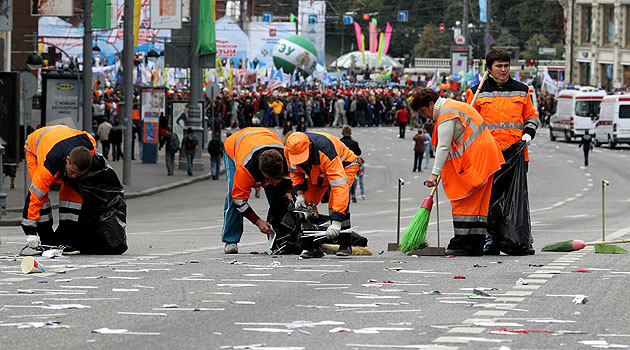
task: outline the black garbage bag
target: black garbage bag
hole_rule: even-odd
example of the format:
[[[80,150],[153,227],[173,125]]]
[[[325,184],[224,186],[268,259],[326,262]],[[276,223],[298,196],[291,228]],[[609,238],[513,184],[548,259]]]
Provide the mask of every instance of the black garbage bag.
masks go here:
[[[302,251],[324,243],[336,243],[325,238],[316,241],[314,237],[303,236],[303,230],[326,231],[330,219],[328,216],[319,214],[314,218],[306,215],[299,215],[295,213],[294,203],[285,197],[281,197],[273,202],[268,212],[267,220],[272,226],[277,234],[271,250],[274,254],[300,254]],[[367,247],[368,239],[352,230],[351,237],[352,245],[356,246]]]
[[[126,201],[123,188],[115,172],[101,154],[96,153],[91,167],[86,174],[78,178],[69,180],[68,184],[74,188],[83,198],[83,203],[79,218],[78,224],[73,226],[71,230],[67,229],[62,234],[67,244],[81,251],[82,254],[123,254],[128,248],[126,241]],[[65,229],[60,226],[57,231]]]
[[[527,255],[530,246],[531,227],[529,211],[527,177],[524,155],[525,141],[520,140],[503,151],[505,162],[494,177],[488,216],[488,231],[501,251],[509,255]]]

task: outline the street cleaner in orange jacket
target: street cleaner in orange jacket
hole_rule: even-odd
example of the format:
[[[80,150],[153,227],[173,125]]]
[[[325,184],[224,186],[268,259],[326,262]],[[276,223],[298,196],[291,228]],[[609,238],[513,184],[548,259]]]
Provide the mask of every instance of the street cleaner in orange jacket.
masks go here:
[[[486,55],[486,63],[489,70],[489,77],[483,85],[473,107],[479,112],[497,143],[500,149],[505,149],[522,139],[528,147],[536,133],[539,123],[538,117],[529,94],[528,86],[511,78],[509,74],[511,57],[505,49],[493,49]],[[484,251],[484,255],[500,255],[499,247],[495,245],[491,236],[487,233]],[[479,85],[468,90],[466,94],[466,100],[470,104]],[[529,163],[528,149],[524,148],[525,162]],[[530,248],[528,254],[534,254],[534,250]]]
[[[64,125],[55,125],[38,129],[29,135],[24,146],[28,171],[31,182],[25,203],[21,226],[27,237],[27,246],[39,254],[43,251],[41,244],[55,246],[64,244],[62,237],[57,237],[53,231],[52,210],[48,194],[52,183],[62,184],[59,194],[59,217],[60,225],[72,225],[78,222],[83,200],[81,196],[65,182],[69,179],[73,179],[81,176],[90,168],[96,147],[96,143],[93,137],[86,132],[73,129]],[[78,254],[79,251],[65,245],[63,253],[67,255]]]
[[[270,205],[278,198],[286,196],[292,200],[291,191],[291,182],[283,153],[284,148],[280,139],[271,129],[260,127],[248,127],[233,134],[224,141],[224,160],[228,189],[224,209],[224,221],[222,239],[225,244],[225,254],[238,254],[238,244],[243,232],[243,217],[245,217],[264,234],[272,234],[273,230],[269,223],[259,217],[248,203],[252,188],[264,187],[267,200]]]
[[[487,217],[494,173],[499,170],[504,161],[502,153],[478,112],[468,104],[449,99],[442,98],[431,88],[422,88],[414,92],[411,106],[415,111],[420,110],[425,117],[432,116],[435,124],[431,143],[436,147],[435,161],[431,176],[424,182],[427,187],[437,186],[441,176],[446,195],[451,200],[454,230],[455,236],[451,239],[446,251],[446,255],[475,256],[483,255],[484,240],[487,229]]]
[[[297,132],[290,135],[287,139],[285,147],[285,156],[288,160],[291,178],[296,196],[295,207],[305,207],[308,203],[319,204],[326,191],[330,186],[329,211],[332,211],[331,218],[331,224],[327,229],[326,235],[329,240],[337,239],[340,246],[336,256],[348,256],[352,253],[350,232],[341,232],[342,221],[349,219],[350,190],[359,169],[357,156],[336,137],[330,134],[321,132]],[[300,255],[304,258],[316,258],[324,256],[323,252],[317,246]]]

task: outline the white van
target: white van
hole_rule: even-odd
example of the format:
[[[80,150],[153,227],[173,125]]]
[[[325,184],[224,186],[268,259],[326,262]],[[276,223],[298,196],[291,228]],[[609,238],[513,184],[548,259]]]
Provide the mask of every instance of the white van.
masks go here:
[[[606,92],[592,87],[575,87],[560,91],[557,101],[556,113],[550,117],[550,140],[555,141],[556,137],[562,136],[567,143],[573,138],[583,135],[587,130],[593,130],[600,114],[600,104],[602,99],[606,96]]]
[[[610,148],[614,148],[619,143],[630,143],[630,96],[626,95],[613,95],[604,97],[601,103],[600,110],[600,117],[595,126],[595,144],[599,146],[601,144],[607,143]]]

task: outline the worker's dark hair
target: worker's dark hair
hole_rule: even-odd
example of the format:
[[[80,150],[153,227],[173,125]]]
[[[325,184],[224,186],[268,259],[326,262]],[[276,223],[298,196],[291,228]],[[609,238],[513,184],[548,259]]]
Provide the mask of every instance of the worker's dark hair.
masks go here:
[[[419,88],[414,91],[412,96],[412,100],[410,106],[413,111],[418,111],[419,108],[428,106],[430,102],[436,102],[439,97],[437,92],[430,88]]]
[[[352,128],[349,126],[347,125],[343,127],[341,132],[342,136],[351,136],[352,134]]]
[[[91,167],[93,157],[91,152],[85,146],[80,146],[75,148],[71,151],[69,155],[70,163],[75,166],[81,171],[86,171]]]
[[[264,175],[271,177],[272,181],[278,179],[282,177],[284,169],[284,162],[283,158],[281,154],[278,150],[270,149],[262,152],[259,158],[259,168]]]
[[[497,49],[492,49],[486,56],[486,63],[487,69],[491,69],[494,62],[498,61],[501,62],[510,62],[511,60],[510,54],[504,49],[499,48]]]

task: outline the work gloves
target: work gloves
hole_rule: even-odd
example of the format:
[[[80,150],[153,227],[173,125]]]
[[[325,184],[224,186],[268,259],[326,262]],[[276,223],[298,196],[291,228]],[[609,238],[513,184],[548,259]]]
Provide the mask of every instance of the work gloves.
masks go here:
[[[525,146],[527,147],[528,146],[531,144],[532,138],[530,134],[524,133],[522,136],[522,140],[526,142]]]
[[[38,248],[41,244],[41,242],[39,236],[36,234],[32,235],[27,235],[26,242],[27,240],[27,246],[33,249],[34,249]]]
[[[306,204],[305,197],[302,193],[301,195],[297,195],[295,202],[295,207],[298,208],[306,208]]]
[[[333,220],[331,224],[327,229],[326,234],[327,239],[333,241],[338,238],[339,234],[340,234],[342,222],[340,221]]]

